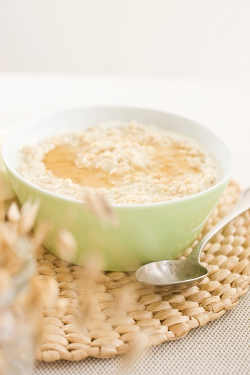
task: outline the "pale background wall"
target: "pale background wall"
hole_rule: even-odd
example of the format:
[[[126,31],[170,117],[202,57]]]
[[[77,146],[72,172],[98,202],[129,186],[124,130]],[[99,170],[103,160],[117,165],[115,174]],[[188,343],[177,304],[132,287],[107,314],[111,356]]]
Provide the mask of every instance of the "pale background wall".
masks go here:
[[[145,74],[158,75],[210,77],[214,78],[244,80],[250,73],[250,0],[0,0],[0,71],[81,73],[86,74]]]

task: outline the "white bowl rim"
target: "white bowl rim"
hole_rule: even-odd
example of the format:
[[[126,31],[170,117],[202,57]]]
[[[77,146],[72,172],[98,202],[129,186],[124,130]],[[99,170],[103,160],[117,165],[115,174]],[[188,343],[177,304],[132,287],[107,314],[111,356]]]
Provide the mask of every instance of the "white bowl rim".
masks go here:
[[[83,110],[98,110],[102,109],[129,110],[136,110],[156,112],[159,114],[168,115],[172,116],[173,118],[180,119],[184,121],[188,121],[206,130],[212,136],[221,143],[227,153],[228,161],[228,170],[221,179],[209,188],[197,193],[188,195],[183,197],[175,198],[166,201],[143,203],[130,203],[124,204],[110,203],[111,206],[115,208],[140,208],[151,207],[176,204],[180,204],[185,201],[192,200],[215,190],[220,186],[222,186],[227,183],[231,175],[232,163],[232,158],[230,150],[225,143],[206,126],[190,118],[171,112],[154,108],[126,105],[86,105],[82,106],[74,107],[50,113],[42,117],[38,120],[30,122],[30,126],[25,127],[25,129],[34,129],[34,125],[37,125],[41,120],[45,120],[60,114]],[[24,178],[16,169],[11,167],[8,162],[7,150],[8,148],[8,139],[12,136],[7,134],[7,138],[2,147],[2,158],[7,169],[9,171],[19,180],[20,180],[31,188],[49,196],[76,204],[84,204],[84,202],[64,195],[51,192],[38,186]],[[22,130],[18,130],[19,133]]]

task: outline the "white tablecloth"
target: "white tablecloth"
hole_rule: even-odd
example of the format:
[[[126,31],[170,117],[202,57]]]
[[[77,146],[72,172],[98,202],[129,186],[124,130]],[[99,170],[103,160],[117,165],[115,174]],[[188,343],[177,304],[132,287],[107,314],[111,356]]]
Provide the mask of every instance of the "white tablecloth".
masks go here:
[[[183,115],[202,122],[209,127],[229,145],[233,154],[233,175],[243,186],[250,185],[250,139],[249,82],[238,83],[234,82],[200,81],[189,79],[182,79],[178,80],[162,78],[155,80],[149,78],[93,77],[67,77],[43,75],[37,76],[14,74],[16,75],[0,75],[0,133],[11,133],[15,128],[37,119],[43,114],[75,106],[94,104],[122,104],[142,106],[163,109]],[[245,375],[250,373],[249,358],[249,293],[233,311],[227,313],[219,320],[201,329],[194,330],[186,337],[176,342],[171,342],[154,349],[129,373],[144,375],[148,374],[189,375],[225,375],[238,374]],[[42,375],[117,374],[118,359],[104,360],[89,359],[80,363],[69,363],[63,362],[47,364],[39,364],[33,374]]]

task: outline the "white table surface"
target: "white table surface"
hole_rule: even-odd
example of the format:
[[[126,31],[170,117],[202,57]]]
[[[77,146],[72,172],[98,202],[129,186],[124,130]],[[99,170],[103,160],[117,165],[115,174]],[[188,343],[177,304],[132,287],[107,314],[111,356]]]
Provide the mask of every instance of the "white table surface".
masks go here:
[[[0,134],[15,132],[15,127],[19,127],[30,121],[35,121],[40,117],[51,112],[82,105],[101,104],[119,104],[143,106],[165,110],[186,116],[199,121],[210,128],[227,143],[233,153],[233,170],[232,175],[244,186],[250,185],[250,94],[248,82],[202,81],[191,79],[183,79],[177,80],[164,78],[114,77],[98,77],[43,75],[0,74]],[[221,375],[239,374],[244,375],[250,372],[249,363],[249,325],[249,296],[244,298],[236,309],[226,315],[220,320],[206,327],[189,334],[187,338],[161,346],[139,364],[132,373],[139,374],[193,374],[212,374]],[[59,374],[77,375],[82,374],[112,374],[116,373],[117,360],[90,360],[80,363],[40,364],[35,371],[36,375]],[[183,367],[183,361],[188,364]]]

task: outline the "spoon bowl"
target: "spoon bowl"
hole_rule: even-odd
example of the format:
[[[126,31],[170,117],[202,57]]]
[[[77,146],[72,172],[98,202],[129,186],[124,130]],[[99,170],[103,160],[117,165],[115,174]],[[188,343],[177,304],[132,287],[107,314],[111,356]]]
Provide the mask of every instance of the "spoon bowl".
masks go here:
[[[201,280],[208,274],[208,270],[200,264],[194,262],[183,260],[167,260],[165,261],[153,262],[145,265],[139,268],[136,273],[137,280],[146,284],[157,285],[168,285],[175,286],[181,284],[183,286],[187,286]]]

